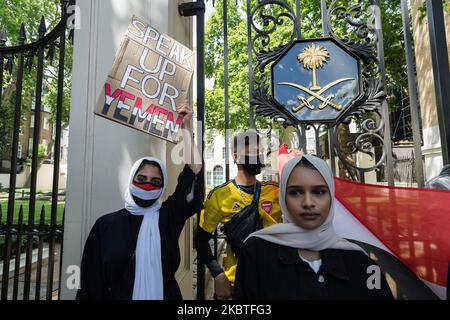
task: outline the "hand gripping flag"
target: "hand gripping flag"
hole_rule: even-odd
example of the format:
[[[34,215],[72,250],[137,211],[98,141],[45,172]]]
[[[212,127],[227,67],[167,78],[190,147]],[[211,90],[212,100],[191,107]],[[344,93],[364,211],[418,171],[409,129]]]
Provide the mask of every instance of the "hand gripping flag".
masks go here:
[[[334,223],[336,230],[340,236],[362,242],[363,248],[369,251],[372,258],[375,258],[386,274],[394,293],[398,298],[419,299],[433,298],[431,292],[441,299],[445,299],[448,282],[448,274],[450,258],[450,191],[427,189],[394,187],[357,183],[341,179],[335,177],[336,193],[336,214]],[[427,287],[421,286],[420,282],[425,283]]]

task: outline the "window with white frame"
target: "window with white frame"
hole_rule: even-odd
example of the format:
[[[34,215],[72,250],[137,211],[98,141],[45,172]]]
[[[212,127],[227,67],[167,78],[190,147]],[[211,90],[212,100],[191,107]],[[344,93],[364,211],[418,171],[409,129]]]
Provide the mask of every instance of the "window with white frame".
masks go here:
[[[18,152],[17,156],[19,159],[22,158],[22,146],[19,142],[18,147]]]
[[[28,152],[30,156],[31,156],[31,155],[33,151],[33,138],[29,138]]]
[[[31,115],[30,122],[30,128],[34,128],[35,120],[35,116],[33,115]]]

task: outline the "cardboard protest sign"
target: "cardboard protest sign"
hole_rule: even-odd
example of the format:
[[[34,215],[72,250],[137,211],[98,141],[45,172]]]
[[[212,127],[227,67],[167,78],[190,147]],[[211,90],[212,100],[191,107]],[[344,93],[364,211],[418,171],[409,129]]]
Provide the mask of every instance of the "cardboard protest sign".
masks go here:
[[[193,51],[166,35],[160,32],[138,17],[133,16],[127,32],[124,37],[110,72],[103,87],[95,109],[95,114],[166,140],[175,143],[183,120],[176,112],[176,106],[187,99],[188,91],[194,70],[195,62]]]

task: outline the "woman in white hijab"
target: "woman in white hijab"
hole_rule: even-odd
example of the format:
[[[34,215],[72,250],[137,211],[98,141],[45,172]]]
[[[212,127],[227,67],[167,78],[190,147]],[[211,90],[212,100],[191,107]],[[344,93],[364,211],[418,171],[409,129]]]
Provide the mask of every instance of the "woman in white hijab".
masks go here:
[[[334,206],[334,181],[332,173],[325,161],[315,156],[306,155],[292,158],[284,166],[281,176],[279,201],[283,216],[283,223],[256,232],[249,236],[244,245],[239,258],[236,278],[235,299],[393,299],[388,285],[378,266],[369,258],[359,246],[337,236],[333,228]]]
[[[182,298],[175,276],[180,263],[178,240],[186,220],[200,210],[204,196],[203,179],[201,172],[201,163],[190,161],[178,177],[178,183],[175,191],[164,203],[160,200],[167,186],[168,176],[164,163],[157,158],[147,157],[139,160],[134,164],[130,172],[127,189],[124,196],[125,208],[117,212],[106,215],[98,219],[91,231],[84,249],[81,268],[81,289],[78,290],[77,299],[160,300],[164,299],[177,300]],[[178,112],[183,118],[183,132],[186,148],[190,148],[192,155],[195,151],[190,126],[192,110],[186,103],[180,105]]]

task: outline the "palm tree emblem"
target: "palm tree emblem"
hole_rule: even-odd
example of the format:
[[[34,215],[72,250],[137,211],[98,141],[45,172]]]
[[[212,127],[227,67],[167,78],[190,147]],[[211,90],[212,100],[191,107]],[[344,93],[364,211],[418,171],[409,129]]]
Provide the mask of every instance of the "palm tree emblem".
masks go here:
[[[317,81],[317,68],[322,68],[326,62],[330,59],[330,55],[326,48],[320,45],[316,46],[315,44],[311,44],[311,45],[305,48],[297,57],[300,63],[303,63],[304,68],[312,70],[313,76],[312,85],[309,90],[317,91],[321,89]]]

